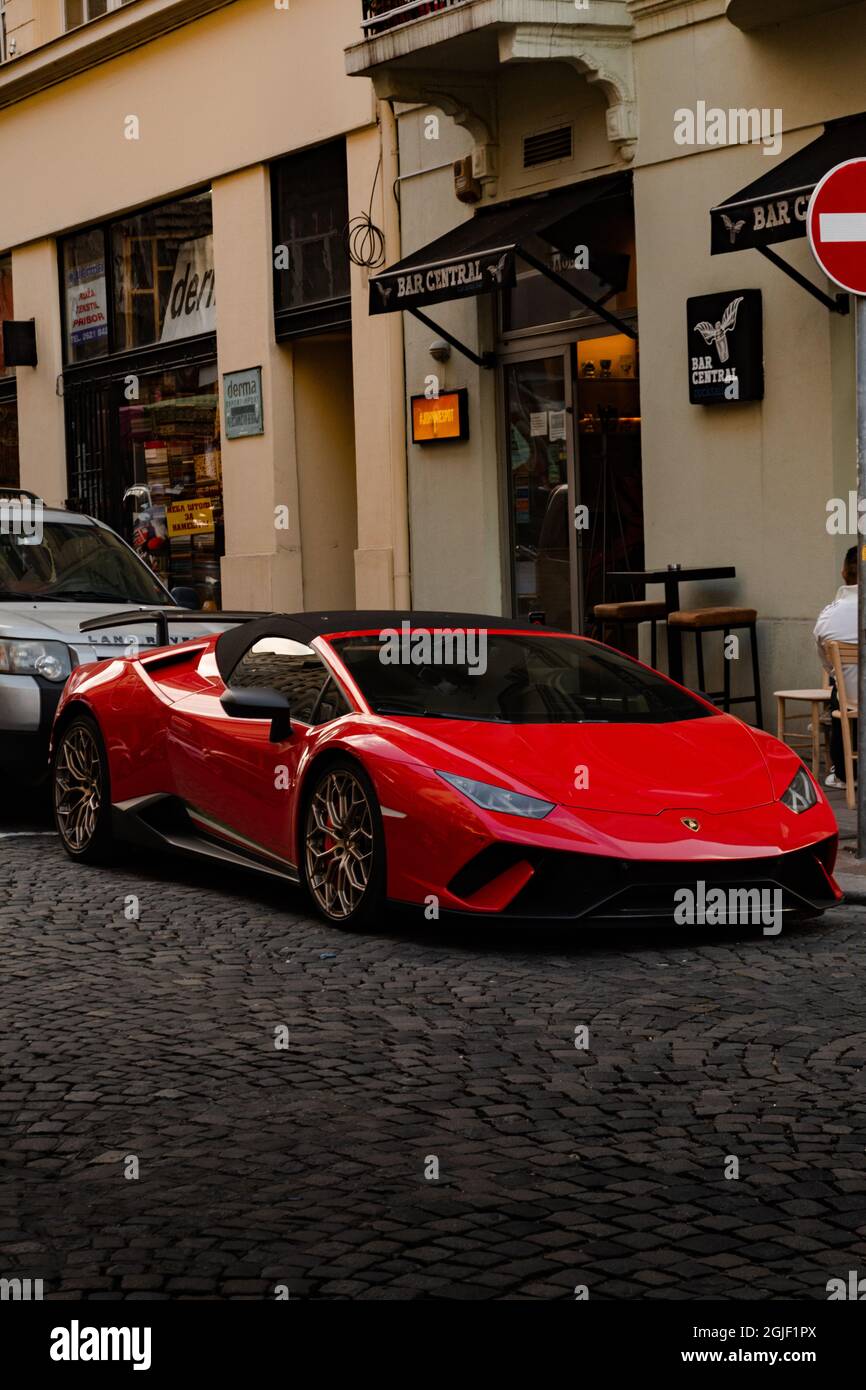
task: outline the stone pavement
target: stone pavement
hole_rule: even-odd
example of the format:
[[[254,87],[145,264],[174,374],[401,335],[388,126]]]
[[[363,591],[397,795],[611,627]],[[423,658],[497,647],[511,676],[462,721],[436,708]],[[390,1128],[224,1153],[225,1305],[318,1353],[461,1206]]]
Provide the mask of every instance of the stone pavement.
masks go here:
[[[726,929],[613,932],[481,929],[392,916],[375,932],[347,936],[308,916],[288,891],[242,876],[178,861],[95,870],[69,864],[53,837],[0,839],[1,1059],[0,1276],[43,1278],[48,1298],[271,1298],[278,1292],[322,1298],[571,1298],[580,1284],[596,1299],[825,1299],[827,1279],[866,1269],[865,910],[850,906],[772,938]],[[589,1028],[587,1049],[575,1048],[576,1029]]]
[[[836,870],[836,876],[849,901],[866,905],[866,862],[857,858],[857,812],[847,807],[844,792],[826,788],[825,792],[833,808],[839,827],[839,853]]]

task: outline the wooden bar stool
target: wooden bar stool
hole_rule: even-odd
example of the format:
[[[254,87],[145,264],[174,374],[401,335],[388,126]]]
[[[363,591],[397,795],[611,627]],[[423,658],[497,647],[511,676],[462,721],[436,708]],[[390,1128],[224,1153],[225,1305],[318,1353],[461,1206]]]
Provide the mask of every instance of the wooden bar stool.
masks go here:
[[[715,704],[721,703],[721,707],[728,713],[733,704],[754,703],[757,726],[762,727],[762,706],[757,641],[757,611],[749,608],[716,606],[692,610],[680,610],[668,614],[668,625],[683,633],[692,632],[695,636],[699,689]],[[721,632],[725,641],[733,629],[747,629],[750,635],[753,679],[753,692],[732,698],[730,661],[723,657],[723,691],[706,692],[702,638],[705,633]]]
[[[657,668],[657,622],[665,620],[666,614],[666,604],[662,601],[643,600],[597,604],[594,608],[594,615],[601,625],[603,641],[606,628],[613,629],[619,643],[626,627],[635,626],[647,621],[651,622],[651,666]]]
[[[821,739],[824,712],[829,709],[831,694],[829,687],[821,688],[778,690],[774,692],[777,702],[777,737],[793,748],[811,748],[811,769],[816,778],[820,776],[821,766]],[[800,712],[788,712],[787,701],[806,703],[810,709]],[[791,730],[787,726],[809,720],[807,730]]]

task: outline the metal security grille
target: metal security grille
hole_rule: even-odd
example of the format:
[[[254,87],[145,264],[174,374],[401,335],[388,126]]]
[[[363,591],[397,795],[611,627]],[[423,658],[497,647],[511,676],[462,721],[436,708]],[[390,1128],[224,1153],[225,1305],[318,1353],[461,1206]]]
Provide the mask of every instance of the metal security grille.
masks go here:
[[[69,494],[77,508],[119,529],[121,521],[121,481],[112,467],[112,440],[111,381],[102,381],[65,384]]]
[[[523,137],[523,167],[527,169],[552,162],[571,158],[573,150],[573,132],[571,126],[566,126]]]

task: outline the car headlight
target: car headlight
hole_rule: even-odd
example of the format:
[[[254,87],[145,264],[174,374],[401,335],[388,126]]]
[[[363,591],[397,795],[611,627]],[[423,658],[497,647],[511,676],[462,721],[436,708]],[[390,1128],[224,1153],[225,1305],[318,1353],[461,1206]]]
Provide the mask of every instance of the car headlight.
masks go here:
[[[70,675],[72,668],[70,651],[64,643],[50,641],[46,642],[12,639],[0,639],[0,673],[18,675],[38,675],[50,681],[62,682]]]
[[[520,794],[504,788],[438,770],[437,774],[477,804],[485,809],[525,817],[540,819],[549,814],[556,804]]]
[[[800,814],[817,804],[818,796],[815,786],[805,768],[801,767],[796,774],[780,800],[796,814]]]

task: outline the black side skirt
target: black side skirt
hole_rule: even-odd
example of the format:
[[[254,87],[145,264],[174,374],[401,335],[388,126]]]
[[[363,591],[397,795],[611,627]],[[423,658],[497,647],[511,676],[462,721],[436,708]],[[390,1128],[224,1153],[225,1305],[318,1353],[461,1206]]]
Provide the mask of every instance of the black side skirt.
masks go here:
[[[221,862],[227,865],[242,868],[297,885],[300,881],[297,869],[290,863],[270,858],[265,851],[257,852],[204,833],[192,821],[183,802],[173,796],[159,794],[112,804],[112,829],[117,838],[149,851],[163,853],[167,851]]]

